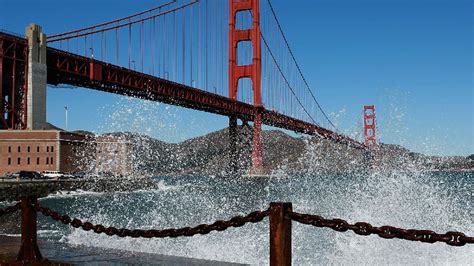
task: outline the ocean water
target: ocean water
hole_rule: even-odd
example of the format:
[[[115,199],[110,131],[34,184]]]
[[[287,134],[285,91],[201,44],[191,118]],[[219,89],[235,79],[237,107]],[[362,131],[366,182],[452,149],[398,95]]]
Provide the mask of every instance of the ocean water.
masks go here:
[[[377,173],[367,176],[290,176],[281,175],[266,179],[230,179],[214,177],[156,177],[159,188],[155,190],[120,193],[91,193],[87,192],[59,193],[41,200],[43,205],[73,217],[109,226],[146,229],[191,226],[203,223],[211,223],[218,219],[226,219],[253,211],[266,209],[271,201],[292,202],[294,210],[305,213],[318,214],[328,218],[341,218],[352,222],[365,221],[377,226],[388,225],[407,228],[428,229],[441,233],[449,231],[461,231],[474,236],[473,205],[474,173],[426,173],[403,171],[392,173]],[[474,260],[473,246],[453,247],[443,243],[428,244],[394,239],[388,240],[373,236],[360,236],[350,232],[341,233],[325,228],[318,228],[293,222],[293,264],[298,265],[331,264],[399,264],[472,265]],[[75,246],[102,247],[119,249],[129,252],[142,252],[263,265],[268,264],[269,246],[269,230],[268,219],[256,224],[248,224],[239,228],[231,228],[223,232],[214,232],[207,235],[172,239],[142,239],[111,237],[104,234],[100,235],[63,225],[39,215],[39,238]]]

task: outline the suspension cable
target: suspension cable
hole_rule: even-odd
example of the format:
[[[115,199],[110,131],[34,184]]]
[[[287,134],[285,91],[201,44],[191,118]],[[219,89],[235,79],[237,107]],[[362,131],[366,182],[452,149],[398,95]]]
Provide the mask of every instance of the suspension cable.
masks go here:
[[[309,113],[300,100],[291,86],[289,82],[283,73],[281,68],[269,46],[267,42],[262,33],[260,34],[263,41],[269,52],[269,53],[273,60],[282,77],[290,90],[295,97],[298,102],[302,108],[309,117],[313,122],[314,123],[319,126],[319,125],[315,120]]]
[[[116,19],[112,21],[102,23],[94,25],[88,27],[75,30],[58,34],[47,36],[48,39],[53,39],[64,36],[64,35],[68,35],[88,30],[104,26],[118,22],[142,15],[167,6],[172,4],[176,2],[178,0],[175,0],[168,2],[154,7],[147,10],[124,17]]]
[[[301,76],[310,94],[320,110],[329,123],[337,130],[336,126],[333,123],[326,114],[317,100],[310,87],[306,79],[303,74],[301,69],[294,55],[284,32],[278,19],[276,15],[276,13],[272,5],[270,0],[267,0],[268,3],[276,22],[279,29],[282,35],[284,41],[295,64],[299,73]]]
[[[49,42],[56,42],[58,41],[70,39],[83,36],[95,34],[96,33],[110,30],[120,28],[134,24],[138,23],[155,18],[161,16],[180,10],[199,2],[199,0],[193,0],[195,1],[188,2],[188,3],[160,13],[140,19],[139,19],[125,23],[112,26],[102,29],[88,32],[65,37],[57,38],[50,40],[47,41]]]

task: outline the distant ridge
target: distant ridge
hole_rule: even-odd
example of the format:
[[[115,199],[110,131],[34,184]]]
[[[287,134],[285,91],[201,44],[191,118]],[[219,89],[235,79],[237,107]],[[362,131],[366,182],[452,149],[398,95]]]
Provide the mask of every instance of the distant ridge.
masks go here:
[[[214,175],[227,176],[230,170],[229,165],[229,139],[228,128],[224,129],[186,140],[179,143],[167,143],[142,134],[127,132],[115,132],[103,134],[122,138],[133,145],[133,150],[129,156],[132,158],[133,167],[144,174],[161,175]],[[263,148],[264,170],[265,174],[312,174],[316,173],[327,174],[363,174],[371,171],[372,166],[369,153],[361,150],[352,148],[332,141],[309,137],[293,137],[278,130],[263,131]],[[456,156],[429,156],[412,152],[399,145],[386,144],[380,143],[380,166],[384,169],[406,169],[408,165],[422,171],[453,170],[474,170],[474,160],[468,157]],[[239,129],[238,150],[238,167],[241,174],[246,174],[250,166],[252,131],[251,127],[241,127]]]

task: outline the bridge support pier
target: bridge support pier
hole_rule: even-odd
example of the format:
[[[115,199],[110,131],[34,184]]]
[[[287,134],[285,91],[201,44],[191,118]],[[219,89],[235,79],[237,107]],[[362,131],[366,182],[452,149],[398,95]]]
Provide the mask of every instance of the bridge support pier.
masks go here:
[[[229,159],[230,175],[235,177],[238,173],[238,150],[237,146],[238,130],[237,118],[235,116],[231,116],[230,118],[229,116],[229,138],[230,152]]]
[[[0,130],[8,129],[21,130],[26,129],[27,125],[26,101],[27,97],[28,62],[28,46],[22,39],[2,33],[0,37]]]
[[[252,168],[250,172],[250,175],[264,175],[263,170],[262,141],[261,130],[262,132],[261,126],[262,128],[262,117],[261,112],[257,112],[255,115],[253,127],[253,138],[252,161]]]
[[[41,26],[34,24],[30,24],[26,29],[26,37],[28,41],[28,47],[29,51],[28,58],[28,76],[27,86],[28,90],[27,95],[27,128],[33,130],[44,129],[46,125],[46,109],[47,77],[46,52],[46,41],[47,43],[46,35],[42,31]]]

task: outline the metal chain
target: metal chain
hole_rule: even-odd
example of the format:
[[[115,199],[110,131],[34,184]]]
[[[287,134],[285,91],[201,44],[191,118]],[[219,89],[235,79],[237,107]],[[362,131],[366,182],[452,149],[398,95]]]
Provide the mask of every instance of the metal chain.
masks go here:
[[[262,221],[265,217],[269,215],[269,210],[261,211],[255,211],[245,216],[237,216],[225,221],[219,220],[211,224],[202,224],[195,227],[187,227],[176,229],[173,228],[160,230],[144,230],[136,229],[132,230],[123,228],[119,229],[114,227],[106,227],[100,224],[95,225],[89,222],[84,222],[76,218],[71,218],[66,215],[62,215],[48,208],[43,207],[38,203],[33,207],[44,215],[62,223],[77,228],[81,227],[84,231],[89,231],[91,230],[98,234],[104,233],[109,236],[116,235],[120,237],[131,237],[136,238],[140,237],[147,238],[161,238],[170,237],[172,238],[184,236],[193,236],[197,234],[205,235],[213,231],[223,231],[231,227],[240,227],[248,223],[256,223]]]
[[[344,232],[350,230],[359,235],[365,235],[376,234],[380,237],[388,239],[396,238],[413,241],[418,241],[427,243],[444,242],[452,246],[462,246],[466,244],[474,244],[474,237],[469,237],[462,233],[451,231],[444,234],[439,234],[433,231],[429,230],[404,229],[391,226],[386,226],[376,227],[364,222],[358,222],[354,224],[350,224],[346,221],[341,219],[326,219],[318,215],[302,214],[288,210],[289,216],[286,218],[305,224],[312,225],[318,227],[326,227],[340,232]]]
[[[85,231],[93,231],[99,234],[104,233],[109,236],[116,235],[120,237],[147,238],[157,238],[189,236],[193,236],[199,234],[205,235],[213,231],[223,231],[231,227],[240,227],[248,223],[256,223],[261,221],[269,215],[269,209],[262,211],[255,211],[245,216],[237,216],[225,221],[219,220],[211,224],[202,224],[195,227],[185,227],[176,229],[172,228],[160,230],[144,230],[136,229],[132,230],[124,228],[106,227],[100,224],[95,225],[89,222],[84,222],[76,218],[71,218],[66,215],[62,215],[48,208],[42,206],[38,203],[33,207],[44,215],[62,223],[77,228],[81,227]],[[304,214],[287,210],[288,215],[284,218],[289,219],[305,224],[312,225],[318,227],[326,227],[340,232],[344,232],[350,230],[359,235],[368,235],[375,234],[382,238],[391,239],[396,238],[413,241],[418,241],[428,243],[443,242],[453,246],[463,246],[466,244],[474,244],[474,237],[469,237],[460,232],[451,231],[444,234],[439,234],[430,230],[403,229],[391,226],[385,226],[377,227],[365,222],[359,222],[351,224],[344,220],[340,219],[326,219],[318,215]],[[0,209],[0,216],[6,213],[14,212],[20,208],[19,203],[4,210]]]
[[[7,215],[5,214],[13,213],[20,209],[21,207],[20,208],[20,204],[19,202],[15,204],[15,205],[7,207],[3,209],[0,208],[0,216]]]

